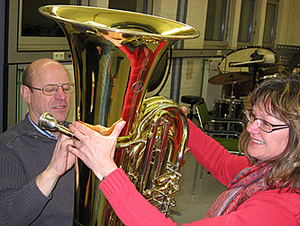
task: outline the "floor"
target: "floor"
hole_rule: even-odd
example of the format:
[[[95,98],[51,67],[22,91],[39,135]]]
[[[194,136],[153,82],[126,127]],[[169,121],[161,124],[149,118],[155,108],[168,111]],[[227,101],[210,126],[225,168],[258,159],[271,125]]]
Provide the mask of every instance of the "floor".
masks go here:
[[[196,161],[192,155],[188,151],[184,157],[186,164],[181,168],[182,177],[181,186],[181,190],[177,193],[175,197],[176,203],[176,207],[172,208],[175,211],[180,213],[180,215],[174,214],[171,215],[171,218],[180,225],[184,223],[190,223],[198,220],[203,219],[207,211],[214,201],[226,188],[226,187],[219,182],[210,174],[208,174],[206,170],[204,170],[202,179],[200,179],[200,172],[201,168],[199,164],[195,192],[194,196],[191,194],[193,185],[195,167]]]

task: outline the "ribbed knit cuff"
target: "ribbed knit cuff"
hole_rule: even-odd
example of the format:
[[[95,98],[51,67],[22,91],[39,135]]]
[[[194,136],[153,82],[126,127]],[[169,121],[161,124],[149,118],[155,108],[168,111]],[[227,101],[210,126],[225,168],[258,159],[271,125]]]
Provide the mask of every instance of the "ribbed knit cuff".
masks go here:
[[[128,177],[125,173],[121,168],[118,168],[106,176],[105,180],[102,181],[99,186],[100,189],[109,200],[109,197],[114,195],[117,192],[122,189],[122,187],[129,183],[130,184],[131,182]]]

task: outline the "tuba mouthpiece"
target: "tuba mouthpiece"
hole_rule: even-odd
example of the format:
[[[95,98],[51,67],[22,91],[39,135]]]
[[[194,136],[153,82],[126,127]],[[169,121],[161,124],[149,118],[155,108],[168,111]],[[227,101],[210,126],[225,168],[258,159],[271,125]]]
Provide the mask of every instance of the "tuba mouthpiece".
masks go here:
[[[43,129],[55,131],[57,131],[57,127],[55,126],[59,123],[58,122],[50,113],[47,112],[43,113],[40,117],[38,122],[38,126]]]
[[[40,128],[52,131],[58,131],[72,138],[79,140],[68,128],[64,126],[59,124],[58,122],[50,113],[46,112],[40,116],[38,123],[38,125]]]

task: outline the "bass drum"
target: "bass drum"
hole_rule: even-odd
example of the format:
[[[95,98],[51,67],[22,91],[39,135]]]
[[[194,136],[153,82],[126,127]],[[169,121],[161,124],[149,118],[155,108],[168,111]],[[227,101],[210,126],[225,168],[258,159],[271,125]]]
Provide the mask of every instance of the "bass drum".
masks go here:
[[[253,67],[230,67],[229,64],[235,62],[248,62],[252,60],[256,60],[257,57],[267,55],[274,55],[276,64],[278,60],[275,56],[275,52],[269,48],[261,46],[252,46],[248,47],[244,47],[233,51],[228,54],[222,58],[218,65],[218,69],[220,73],[225,76],[229,76],[236,77],[233,75],[244,75],[243,78],[248,78],[246,82],[245,79],[239,81],[237,78],[236,83],[233,87],[232,84],[224,84],[225,97],[229,97],[233,95],[236,98],[240,98],[247,95],[252,91],[253,71]],[[280,73],[278,72],[283,70],[277,66],[272,67],[265,67],[260,68],[258,73],[258,77],[262,77],[268,75],[272,75],[276,73]],[[232,87],[235,89],[232,92]],[[236,76],[238,78],[242,76]]]

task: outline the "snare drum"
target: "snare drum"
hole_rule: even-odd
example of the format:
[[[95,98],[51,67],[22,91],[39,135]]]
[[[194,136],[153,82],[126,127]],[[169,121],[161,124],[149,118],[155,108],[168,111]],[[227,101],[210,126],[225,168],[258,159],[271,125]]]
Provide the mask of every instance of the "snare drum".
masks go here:
[[[214,114],[213,116],[216,120],[217,118],[221,119],[223,118],[234,119],[242,119],[242,114],[243,104],[242,100],[236,99],[216,99],[213,106],[214,106]],[[244,129],[243,128],[242,124],[233,123],[217,122],[212,125],[214,130],[234,130],[240,132]]]
[[[216,118],[228,118],[237,119],[242,117],[241,111],[242,113],[243,104],[241,100],[237,99],[227,99],[219,98],[221,99],[216,99],[213,105],[213,117]]]
[[[227,117],[229,113],[230,99],[226,99],[220,98],[221,99],[216,99],[213,105],[213,117],[216,118],[227,118]]]

